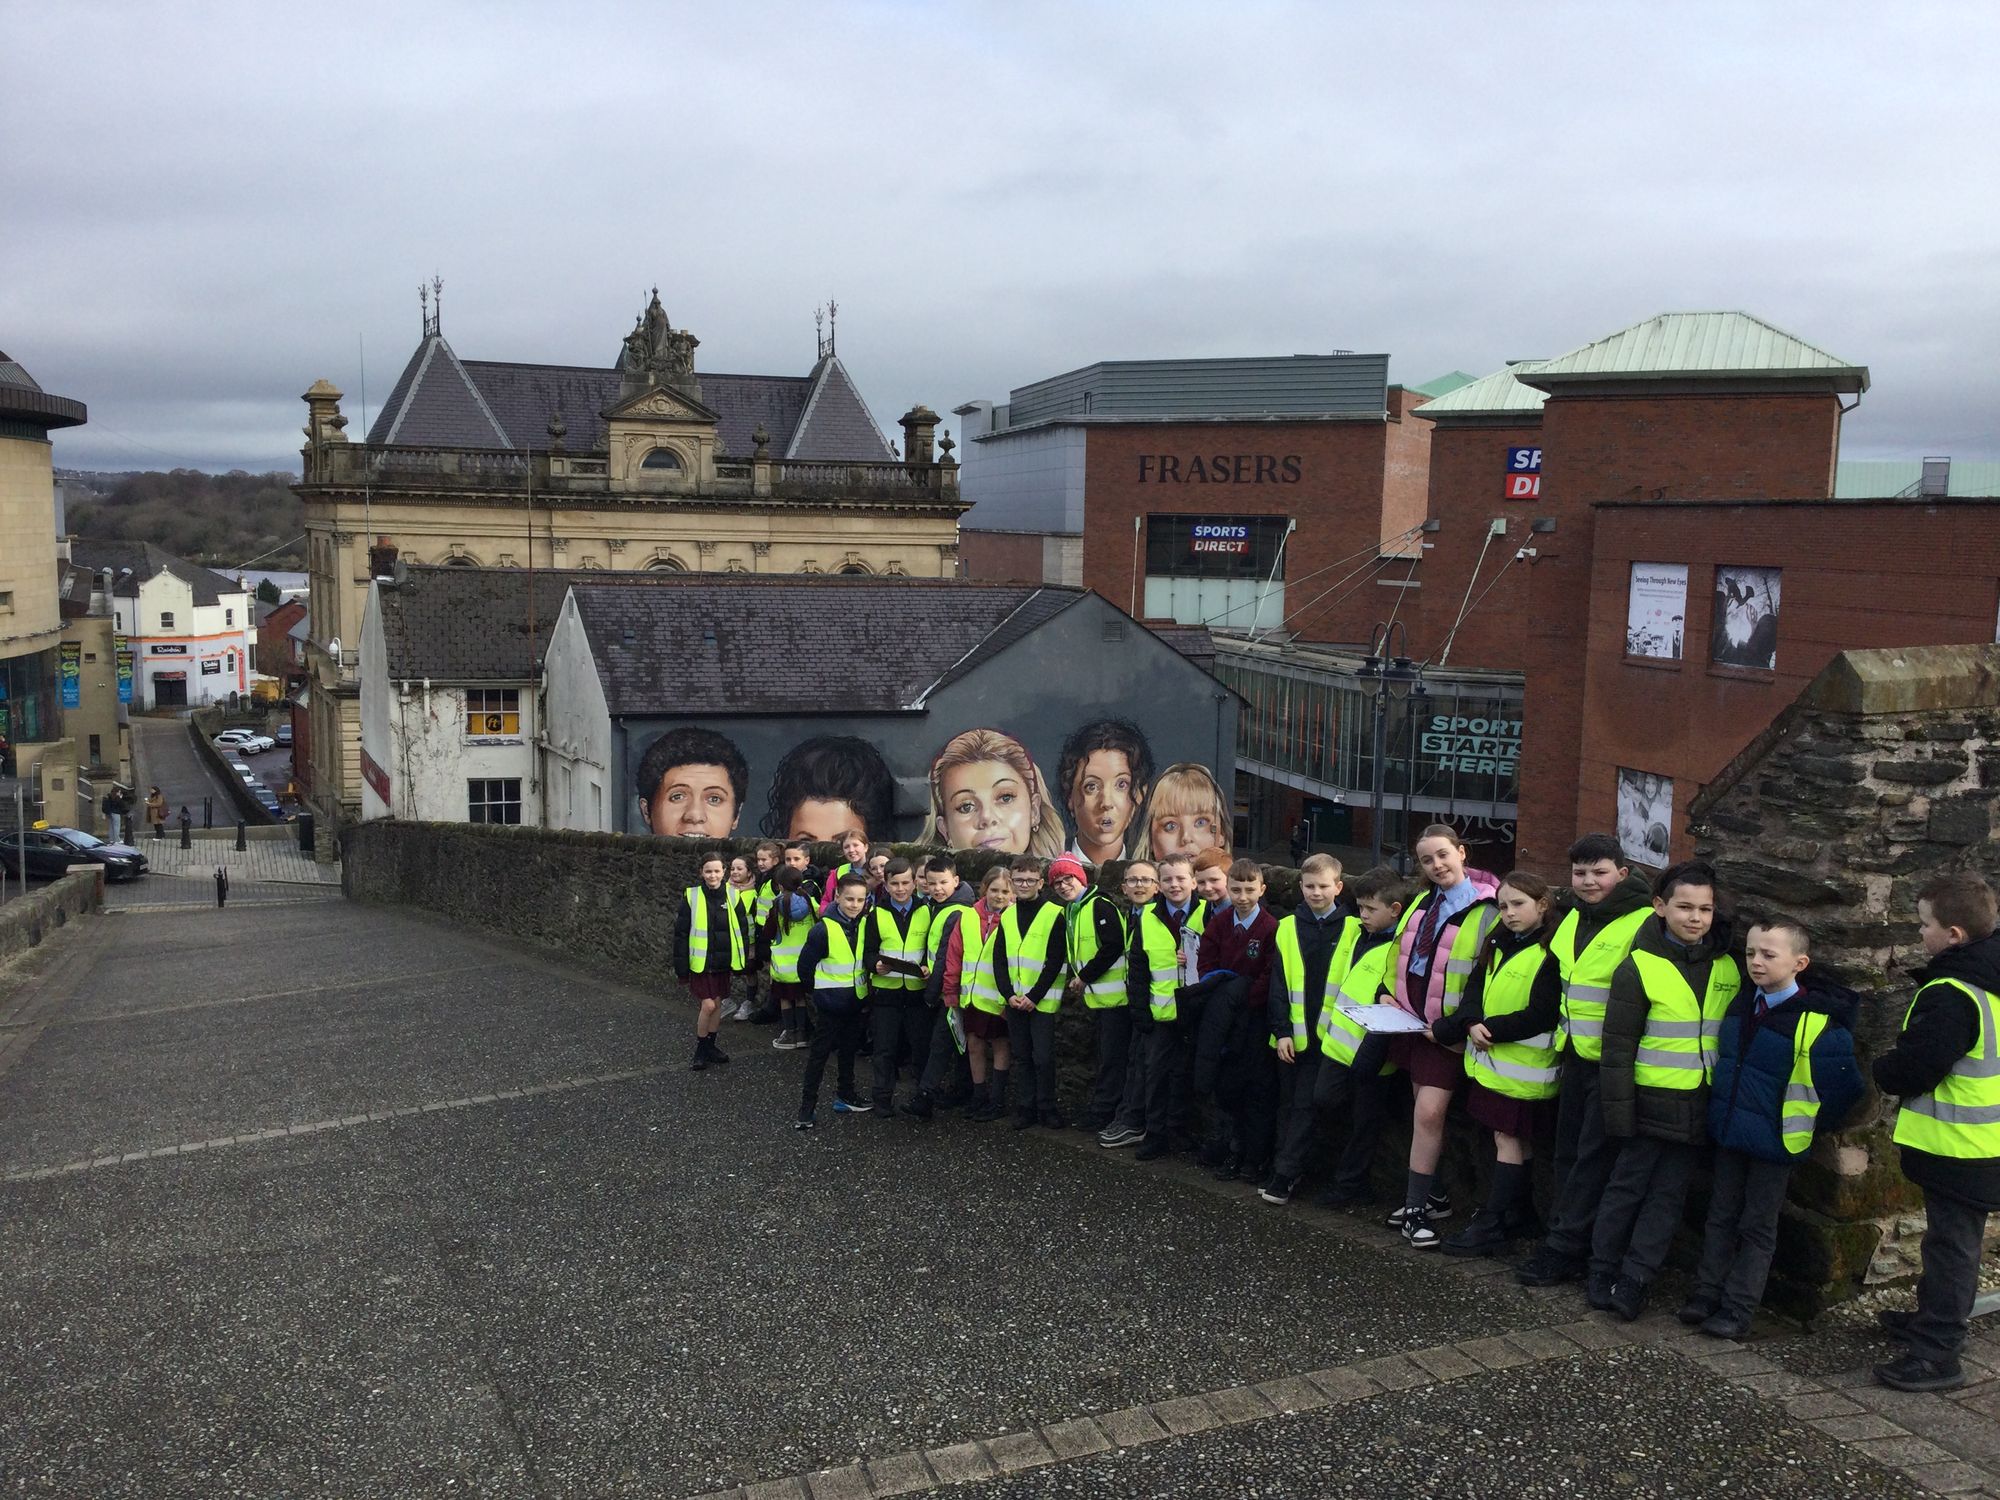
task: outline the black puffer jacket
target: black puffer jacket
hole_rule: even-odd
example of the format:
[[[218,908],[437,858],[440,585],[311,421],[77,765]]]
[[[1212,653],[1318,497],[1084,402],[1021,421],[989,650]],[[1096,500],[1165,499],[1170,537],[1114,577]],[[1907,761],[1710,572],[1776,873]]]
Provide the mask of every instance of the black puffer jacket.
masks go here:
[[[1630,956],[1615,971],[1607,1004],[1600,1069],[1600,1091],[1607,1135],[1620,1138],[1642,1135],[1680,1144],[1700,1144],[1706,1137],[1707,1088],[1705,1083],[1686,1089],[1638,1086],[1635,1075],[1636,1053],[1652,1003]],[[1719,917],[1704,941],[1686,948],[1669,937],[1661,916],[1648,917],[1635,934],[1631,952],[1654,954],[1674,964],[1699,1001],[1707,992],[1712,964],[1725,960],[1729,944],[1729,925]]]
[[[1872,1064],[1875,1083],[1884,1093],[1906,1098],[1933,1091],[1956,1063],[1978,1045],[1980,1025],[1974,1000],[1955,985],[1929,984],[1934,979],[1957,979],[1994,994],[2000,994],[2000,934],[1946,949],[1918,973],[1920,996],[1905,1020],[1895,1046]],[[1904,1173],[1919,1187],[1960,1199],[1991,1212],[2000,1210],[2000,1159],[1952,1159],[1904,1145],[1901,1149]]]

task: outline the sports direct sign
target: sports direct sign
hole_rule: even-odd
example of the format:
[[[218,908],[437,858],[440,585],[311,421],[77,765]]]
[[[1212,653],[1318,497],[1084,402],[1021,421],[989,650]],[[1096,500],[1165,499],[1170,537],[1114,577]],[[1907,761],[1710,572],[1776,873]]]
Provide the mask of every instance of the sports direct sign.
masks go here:
[[[1191,551],[1197,554],[1209,553],[1239,555],[1248,555],[1250,551],[1250,529],[1247,524],[1233,523],[1196,523],[1192,530]]]
[[[1505,498],[1511,500],[1538,499],[1543,450],[1538,447],[1509,447],[1505,485]]]

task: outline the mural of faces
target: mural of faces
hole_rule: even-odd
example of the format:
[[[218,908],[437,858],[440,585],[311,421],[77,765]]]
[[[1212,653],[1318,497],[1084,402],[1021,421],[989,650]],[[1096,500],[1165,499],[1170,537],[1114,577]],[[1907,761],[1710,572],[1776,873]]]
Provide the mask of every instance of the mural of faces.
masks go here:
[[[1212,772],[1197,763],[1185,762],[1169,766],[1157,779],[1146,807],[1145,830],[1139,854],[1153,860],[1177,854],[1192,857],[1213,848],[1230,853],[1231,821],[1228,807]]]
[[[705,728],[683,727],[667,731],[652,742],[642,756],[634,780],[642,821],[656,835],[725,839],[733,834],[748,792],[748,764],[733,740]]]
[[[979,849],[1010,853],[1031,853],[1046,858],[1061,852],[1064,837],[1060,817],[1046,791],[1047,782],[1020,742],[996,729],[970,729],[953,737],[934,760],[931,771],[931,837],[953,850]]]
[[[764,834],[781,839],[804,837],[833,843],[850,830],[858,830],[866,841],[876,841],[893,836],[895,780],[879,751],[868,741],[852,736],[818,736],[801,742],[786,754],[775,770],[763,824]]]
[[[1138,810],[1145,804],[1153,774],[1152,754],[1144,733],[1126,719],[1104,719],[1079,726],[1064,743],[1058,765],[1058,782],[1074,831],[1074,851],[1094,866],[1125,858],[1138,821]]]

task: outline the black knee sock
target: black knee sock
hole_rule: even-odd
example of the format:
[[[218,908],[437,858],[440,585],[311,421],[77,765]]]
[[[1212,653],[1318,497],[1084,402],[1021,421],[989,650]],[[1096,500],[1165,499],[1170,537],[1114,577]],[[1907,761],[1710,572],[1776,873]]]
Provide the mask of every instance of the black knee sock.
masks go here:
[[[1434,1176],[1433,1172],[1419,1172],[1412,1170],[1407,1173],[1405,1202],[1406,1208],[1415,1209],[1422,1208],[1429,1197]]]
[[[1522,1164],[1495,1161],[1485,1208],[1493,1216],[1504,1216],[1513,1206],[1526,1179],[1526,1167]]]

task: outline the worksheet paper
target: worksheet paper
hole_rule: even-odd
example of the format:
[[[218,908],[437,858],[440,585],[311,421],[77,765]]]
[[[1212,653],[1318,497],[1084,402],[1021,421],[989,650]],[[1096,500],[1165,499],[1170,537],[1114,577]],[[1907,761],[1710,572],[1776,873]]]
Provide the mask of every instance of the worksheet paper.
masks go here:
[[[1426,1029],[1426,1023],[1396,1006],[1385,1004],[1359,1004],[1340,1002],[1337,1007],[1341,1013],[1359,1024],[1368,1032],[1384,1034],[1422,1034]]]

